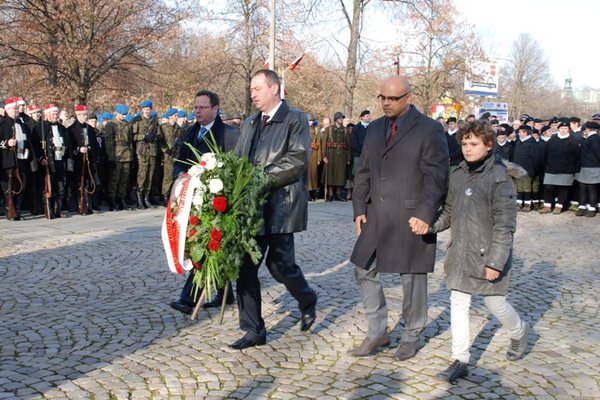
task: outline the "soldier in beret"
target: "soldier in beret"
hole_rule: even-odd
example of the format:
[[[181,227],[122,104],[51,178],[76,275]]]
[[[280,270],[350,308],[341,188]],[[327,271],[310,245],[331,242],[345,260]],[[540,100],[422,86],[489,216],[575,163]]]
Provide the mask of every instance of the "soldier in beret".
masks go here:
[[[145,100],[140,103],[141,113],[141,118],[133,123],[132,128],[134,144],[138,162],[137,181],[137,205],[138,209],[147,209],[150,205],[150,192],[157,156],[157,143],[159,131],[159,125],[155,115],[152,110],[153,104],[151,100]]]
[[[125,199],[129,177],[130,170],[133,159],[133,138],[131,124],[124,119],[129,112],[127,105],[120,103],[115,108],[115,120],[111,120],[105,125],[104,135],[107,157],[110,168],[110,179],[108,192],[109,196],[109,210],[123,210],[125,206]]]
[[[346,182],[346,169],[350,162],[351,153],[350,152],[350,144],[346,133],[346,129],[343,125],[344,113],[337,111],[334,116],[334,125],[328,128],[325,133],[324,143],[325,141],[323,163],[324,161],[327,176],[328,194],[328,200],[347,201],[342,197],[341,192]]]

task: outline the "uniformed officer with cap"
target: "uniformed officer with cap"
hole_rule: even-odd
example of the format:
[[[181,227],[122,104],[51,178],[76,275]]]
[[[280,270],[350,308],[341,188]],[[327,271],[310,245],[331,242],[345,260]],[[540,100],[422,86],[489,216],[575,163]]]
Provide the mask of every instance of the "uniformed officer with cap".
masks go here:
[[[131,125],[125,118],[129,110],[127,106],[121,103],[115,107],[115,120],[110,120],[105,127],[105,141],[107,156],[110,168],[109,195],[109,210],[123,210],[125,206],[125,199],[129,177],[131,163],[133,160],[133,139]]]
[[[151,100],[147,99],[140,103],[141,113],[141,119],[133,123],[132,128],[136,156],[138,161],[137,182],[137,199],[138,209],[147,208],[150,206],[150,192],[153,174],[156,165],[157,149],[157,142],[159,131],[159,125],[156,116],[158,114],[152,111],[153,104]]]

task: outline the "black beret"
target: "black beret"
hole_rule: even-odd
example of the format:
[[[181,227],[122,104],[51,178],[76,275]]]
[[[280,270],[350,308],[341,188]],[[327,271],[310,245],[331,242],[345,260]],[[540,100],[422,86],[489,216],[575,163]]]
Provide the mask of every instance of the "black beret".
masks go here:
[[[457,122],[457,118],[455,117],[450,117],[447,119],[447,123],[454,122],[456,123]]]
[[[558,128],[563,127],[570,127],[570,124],[568,122],[562,121],[561,121],[558,126]]]
[[[581,121],[581,119],[577,117],[570,117],[569,120],[569,122],[578,123],[582,122]]]
[[[495,119],[494,119],[490,121],[490,125],[499,125],[499,121]]]
[[[591,121],[587,121],[583,126],[584,129],[599,130],[600,130],[600,124],[596,123],[598,122]]]
[[[528,125],[522,125],[520,126],[519,126],[518,130],[527,130],[529,132],[533,131],[532,130],[532,128]]]
[[[535,118],[533,119],[534,123],[542,123],[543,121],[543,120],[539,118]]]
[[[488,118],[492,117],[490,116],[492,115],[488,112],[485,112],[485,113],[481,115],[481,119]]]
[[[502,131],[503,129],[504,134],[508,135],[514,132],[514,131],[513,127],[507,124],[500,124]]]
[[[360,114],[359,118],[360,117],[361,118],[365,116],[366,115],[367,115],[371,114],[369,110],[363,110]]]
[[[541,132],[542,134],[546,132],[546,131],[550,129],[550,126],[544,126],[541,128]]]

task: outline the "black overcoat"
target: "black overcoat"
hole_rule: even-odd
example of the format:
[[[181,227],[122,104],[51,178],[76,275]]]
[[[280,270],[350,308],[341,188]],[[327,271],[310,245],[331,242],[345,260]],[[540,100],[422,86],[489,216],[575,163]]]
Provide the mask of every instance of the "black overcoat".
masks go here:
[[[413,215],[431,225],[446,192],[449,164],[448,146],[442,126],[436,121],[424,115],[411,105],[395,136],[386,147],[385,140],[389,118],[381,117],[369,125],[354,185],[353,199],[354,217],[366,215],[367,220],[355,245],[351,260],[355,265],[365,268],[368,264],[375,252],[377,272],[424,273],[433,271],[436,245],[436,235],[419,236],[412,233],[408,221]]]

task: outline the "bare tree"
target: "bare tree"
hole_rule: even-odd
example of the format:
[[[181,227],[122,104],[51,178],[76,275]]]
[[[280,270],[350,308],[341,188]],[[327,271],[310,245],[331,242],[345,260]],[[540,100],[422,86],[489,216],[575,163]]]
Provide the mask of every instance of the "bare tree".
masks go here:
[[[39,71],[43,81],[57,94],[85,104],[91,89],[111,72],[126,71],[134,67],[150,68],[153,47],[173,29],[185,14],[183,8],[174,8],[160,1],[151,0],[7,0],[0,5],[0,19],[2,23],[0,30],[0,51],[3,57],[0,66],[4,71],[8,68],[33,67],[33,71]]]
[[[430,106],[444,97],[456,100],[463,98],[463,78],[468,69],[465,59],[470,58],[486,58],[475,36],[462,21],[451,0],[415,0],[405,4],[405,34],[401,37],[402,45],[398,45],[395,52],[398,56],[399,67],[405,73],[411,77],[411,84],[413,95],[423,112],[427,112]]]
[[[548,61],[542,48],[533,37],[526,33],[522,33],[515,40],[512,45],[511,52],[511,61],[506,66],[504,91],[509,99],[509,114],[512,118],[516,118],[523,112],[533,113],[533,108],[538,108],[534,103],[544,101],[549,93],[554,87],[549,71]]]

